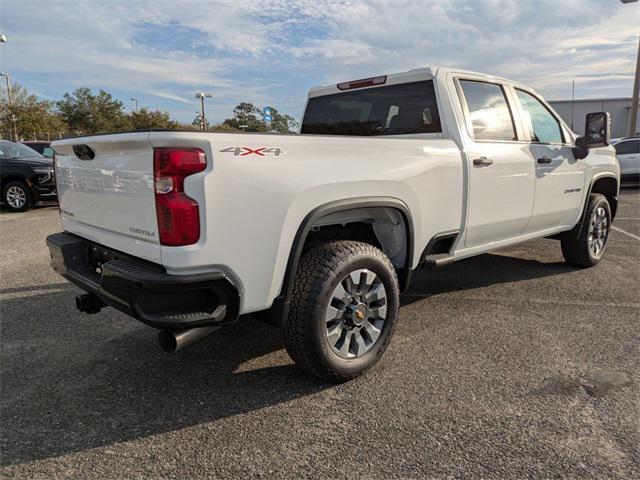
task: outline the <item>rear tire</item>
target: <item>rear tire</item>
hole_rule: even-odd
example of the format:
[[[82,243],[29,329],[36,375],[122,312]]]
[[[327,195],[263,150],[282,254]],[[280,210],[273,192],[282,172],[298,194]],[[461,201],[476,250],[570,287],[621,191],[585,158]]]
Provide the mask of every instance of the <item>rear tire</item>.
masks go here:
[[[392,337],[397,322],[400,292],[397,278],[393,265],[382,251],[369,244],[352,241],[332,241],[315,246],[301,259],[296,274],[289,314],[283,326],[284,345],[291,358],[304,370],[324,380],[336,383],[350,380],[362,374],[376,363],[385,351]]]
[[[16,212],[23,212],[29,210],[33,205],[32,195],[26,184],[20,181],[11,181],[5,185],[2,194],[2,199],[6,207],[10,210]]]
[[[568,264],[578,267],[590,267],[599,263],[603,256],[605,251],[611,225],[611,211],[609,203],[605,196],[601,194],[590,194],[583,220],[571,231],[564,234],[561,239],[562,253]]]

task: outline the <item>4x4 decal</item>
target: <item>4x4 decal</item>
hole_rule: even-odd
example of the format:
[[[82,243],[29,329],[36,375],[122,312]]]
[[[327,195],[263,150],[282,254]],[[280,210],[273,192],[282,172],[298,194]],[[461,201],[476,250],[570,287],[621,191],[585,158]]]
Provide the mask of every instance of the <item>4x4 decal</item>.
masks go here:
[[[220,150],[220,152],[225,153],[232,153],[236,156],[248,156],[254,154],[260,156],[266,156],[270,155],[277,156],[283,155],[285,152],[279,147],[258,147],[232,146]]]

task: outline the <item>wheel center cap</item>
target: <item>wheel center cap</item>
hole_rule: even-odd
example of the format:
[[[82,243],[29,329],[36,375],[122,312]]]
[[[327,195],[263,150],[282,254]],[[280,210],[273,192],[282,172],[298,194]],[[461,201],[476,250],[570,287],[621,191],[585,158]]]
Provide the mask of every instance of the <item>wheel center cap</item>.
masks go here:
[[[367,307],[363,304],[359,304],[354,306],[352,310],[352,320],[355,325],[359,326],[363,324],[367,317]]]

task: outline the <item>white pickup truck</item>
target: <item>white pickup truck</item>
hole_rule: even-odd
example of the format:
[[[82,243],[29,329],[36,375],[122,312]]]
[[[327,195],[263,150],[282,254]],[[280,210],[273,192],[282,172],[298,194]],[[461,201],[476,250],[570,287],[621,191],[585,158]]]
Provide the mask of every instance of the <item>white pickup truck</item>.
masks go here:
[[[110,305],[159,330],[160,346],[172,352],[249,312],[282,326],[285,349],[300,367],[328,381],[344,381],[358,376],[381,358],[397,324],[400,294],[409,285],[413,271],[422,266],[435,267],[498,248],[541,237],[558,238],[566,261],[580,268],[595,265],[602,258],[617,204],[619,169],[613,148],[609,146],[609,115],[601,112],[587,115],[585,137],[577,137],[533,89],[509,80],[455,69],[427,68],[314,88],[310,91],[299,135],[149,131],[64,139],[53,143],[63,233],[47,237],[54,269],[88,293],[76,297],[78,309],[92,314]]]

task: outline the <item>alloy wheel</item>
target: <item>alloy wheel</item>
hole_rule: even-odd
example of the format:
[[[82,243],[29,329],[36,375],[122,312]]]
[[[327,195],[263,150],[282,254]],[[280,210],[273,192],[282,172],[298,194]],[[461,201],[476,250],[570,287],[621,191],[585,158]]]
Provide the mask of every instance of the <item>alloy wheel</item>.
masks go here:
[[[13,185],[8,188],[6,192],[6,196],[5,200],[12,208],[19,209],[23,207],[26,203],[26,193],[19,185]]]
[[[387,311],[387,292],[379,277],[369,269],[358,269],[345,276],[338,284],[331,295],[325,317],[326,326],[325,331],[327,340],[334,353],[343,358],[359,358],[372,348],[380,336],[386,319]]]
[[[608,236],[609,226],[609,222],[606,210],[602,207],[597,207],[590,220],[588,231],[588,243],[590,252],[595,258],[599,258],[603,253],[605,244]]]

